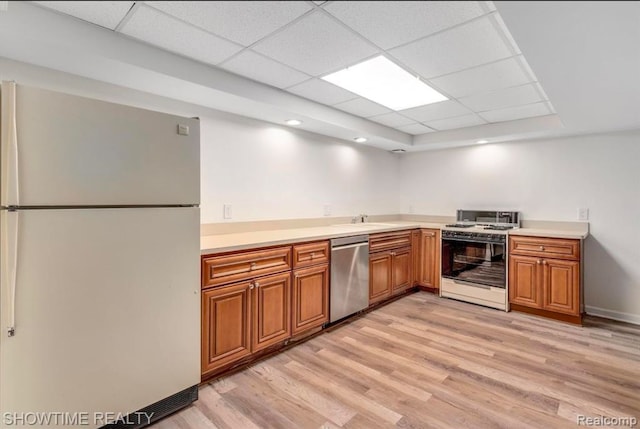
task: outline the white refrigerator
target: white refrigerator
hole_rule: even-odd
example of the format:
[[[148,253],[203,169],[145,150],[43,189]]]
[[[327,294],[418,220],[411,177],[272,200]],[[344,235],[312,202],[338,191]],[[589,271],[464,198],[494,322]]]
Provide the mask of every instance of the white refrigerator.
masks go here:
[[[150,413],[155,419],[195,399],[199,380],[200,357],[199,202],[200,196],[199,121],[5,82],[1,86],[0,221],[0,427],[67,427],[82,420],[83,427],[101,427],[118,418],[128,428],[146,423]]]

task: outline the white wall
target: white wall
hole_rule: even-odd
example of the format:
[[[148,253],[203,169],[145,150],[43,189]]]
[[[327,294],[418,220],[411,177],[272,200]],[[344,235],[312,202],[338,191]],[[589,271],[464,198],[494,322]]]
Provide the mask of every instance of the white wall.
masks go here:
[[[324,205],[331,205],[331,216],[352,216],[360,213],[375,214],[397,213],[399,198],[396,191],[399,161],[396,155],[354,143],[346,142],[284,126],[279,126],[90,79],[6,59],[0,58],[0,80],[15,80],[20,84],[35,86],[186,116],[198,116],[201,120],[201,223],[223,222],[223,204],[231,204],[233,217],[230,221],[266,220],[296,218],[315,218],[324,216]]]
[[[540,220],[577,221],[577,207],[589,208],[590,236],[585,242],[585,303],[589,312],[624,318],[640,322],[640,131],[605,135],[596,135],[518,143],[486,145],[404,155],[401,161],[400,187],[403,191],[401,198],[401,212],[408,213],[411,205],[415,212],[439,215],[452,215],[457,208],[493,208],[522,211],[524,219]]]
[[[325,204],[331,206],[332,216],[352,216],[360,213],[379,214],[396,213],[399,203],[396,187],[399,162],[394,154],[356,144],[342,143],[326,137],[239,117],[231,119],[202,118],[202,223],[223,222],[223,204],[232,204],[233,221],[323,217]]]

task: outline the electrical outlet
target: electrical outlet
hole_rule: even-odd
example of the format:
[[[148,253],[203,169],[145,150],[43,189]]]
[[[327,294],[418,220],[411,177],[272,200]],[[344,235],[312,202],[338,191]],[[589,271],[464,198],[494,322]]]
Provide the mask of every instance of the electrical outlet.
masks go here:
[[[586,221],[589,220],[589,209],[587,208],[578,208],[578,220],[582,221]]]
[[[223,218],[226,219],[232,219],[232,205],[230,204],[224,204],[223,207]]]
[[[325,205],[324,204],[323,211],[324,209],[323,214],[325,216],[331,216],[331,205],[327,205],[329,204]]]

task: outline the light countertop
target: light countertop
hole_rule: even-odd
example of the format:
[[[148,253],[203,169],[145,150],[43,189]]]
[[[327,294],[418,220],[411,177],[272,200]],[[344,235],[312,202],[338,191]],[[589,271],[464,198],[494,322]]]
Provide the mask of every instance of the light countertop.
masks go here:
[[[369,234],[423,228],[442,229],[446,224],[439,223],[412,221],[394,221],[389,222],[354,224],[344,224],[303,228],[282,229],[211,235],[201,236],[201,254],[211,254],[239,250],[328,239],[364,234]],[[545,228],[525,227],[508,231],[509,235],[523,235],[575,239],[585,239],[588,234],[588,226],[584,228],[564,227],[556,225],[541,225]]]

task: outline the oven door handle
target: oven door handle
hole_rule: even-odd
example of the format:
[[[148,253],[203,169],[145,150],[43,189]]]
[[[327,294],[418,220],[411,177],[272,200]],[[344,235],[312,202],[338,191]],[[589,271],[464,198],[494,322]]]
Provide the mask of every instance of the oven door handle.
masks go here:
[[[491,289],[491,287],[486,285],[481,285],[481,284],[464,281],[461,280],[451,279],[455,282],[453,283],[460,284],[475,287],[484,289],[489,290]]]

